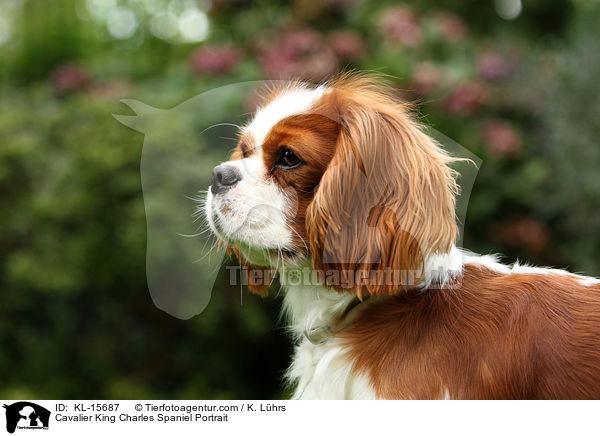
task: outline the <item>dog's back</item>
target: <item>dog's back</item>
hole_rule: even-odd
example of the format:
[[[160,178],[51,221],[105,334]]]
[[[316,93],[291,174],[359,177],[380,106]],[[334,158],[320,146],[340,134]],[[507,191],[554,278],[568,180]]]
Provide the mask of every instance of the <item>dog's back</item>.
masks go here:
[[[466,264],[460,286],[398,295],[365,308],[352,326],[342,333],[342,340],[350,346],[355,371],[367,372],[378,397],[392,398],[521,399],[600,399],[600,284],[596,281],[554,270],[516,268],[508,273],[476,264]]]

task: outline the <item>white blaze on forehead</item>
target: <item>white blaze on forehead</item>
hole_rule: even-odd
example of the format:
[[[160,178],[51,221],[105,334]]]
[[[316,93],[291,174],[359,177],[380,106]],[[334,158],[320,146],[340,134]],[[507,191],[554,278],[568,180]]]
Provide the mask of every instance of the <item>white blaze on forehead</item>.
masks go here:
[[[266,106],[258,109],[253,119],[250,123],[244,130],[252,136],[257,147],[261,146],[273,126],[286,117],[304,112],[319,98],[324,94],[326,88],[322,86],[314,89],[298,87],[294,87],[284,91]]]

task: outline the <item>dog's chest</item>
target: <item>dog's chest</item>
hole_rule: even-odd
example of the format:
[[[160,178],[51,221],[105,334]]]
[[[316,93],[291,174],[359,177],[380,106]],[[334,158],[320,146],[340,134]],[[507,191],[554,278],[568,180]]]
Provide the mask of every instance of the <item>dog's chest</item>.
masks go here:
[[[374,390],[370,387],[367,376],[352,371],[352,362],[348,356],[347,351],[335,337],[325,338],[323,343],[312,343],[304,335],[305,331],[329,325],[342,314],[354,298],[352,295],[333,292],[318,286],[291,286],[287,289],[284,301],[284,310],[291,322],[290,329],[298,341],[292,359],[292,363],[286,374],[288,380],[296,385],[293,399],[375,399]]]
[[[305,339],[294,349],[293,361],[287,373],[288,379],[296,383],[296,388],[293,399],[375,399],[375,393],[369,384],[367,377],[361,374],[355,374],[351,369],[352,363],[346,354],[346,350],[333,338],[329,338],[324,344],[314,344]]]

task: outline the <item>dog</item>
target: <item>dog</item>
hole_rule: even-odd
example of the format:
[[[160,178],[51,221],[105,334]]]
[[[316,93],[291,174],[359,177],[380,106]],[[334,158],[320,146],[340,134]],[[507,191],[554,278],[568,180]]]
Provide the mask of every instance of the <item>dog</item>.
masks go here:
[[[493,255],[478,256],[456,247],[458,229],[454,202],[459,189],[451,166],[455,160],[427,135],[411,115],[410,107],[396,98],[393,89],[377,78],[347,73],[318,87],[297,81],[271,88],[249,122],[240,129],[239,141],[229,161],[214,167],[205,208],[208,224],[217,237],[235,254],[246,271],[250,290],[264,296],[278,269],[285,293],[282,305],[295,341],[293,360],[285,376],[295,387],[293,399],[600,399],[600,280],[554,269],[502,264]]]

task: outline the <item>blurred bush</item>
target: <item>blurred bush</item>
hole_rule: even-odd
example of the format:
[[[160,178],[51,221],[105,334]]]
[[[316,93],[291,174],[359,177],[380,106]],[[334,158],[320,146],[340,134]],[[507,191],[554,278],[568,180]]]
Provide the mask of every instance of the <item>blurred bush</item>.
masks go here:
[[[231,82],[296,76],[316,81],[345,67],[383,72],[406,98],[418,104],[421,119],[484,159],[471,199],[466,222],[465,246],[476,251],[505,253],[509,261],[518,258],[600,275],[599,164],[599,107],[598,3],[545,0],[448,1],[442,6],[430,0],[403,3],[350,0],[296,1],[92,0],[4,0],[0,5],[0,186],[2,201],[0,217],[0,285],[3,297],[0,315],[0,397],[123,398],[277,398],[285,395],[279,380],[287,364],[290,346],[277,319],[279,302],[245,295],[241,306],[239,289],[216,289],[207,310],[191,321],[175,320],[154,307],[146,289],[145,260],[146,228],[139,173],[143,136],[118,124],[110,115],[125,111],[117,100],[132,97],[159,107],[169,107],[206,90]]]

